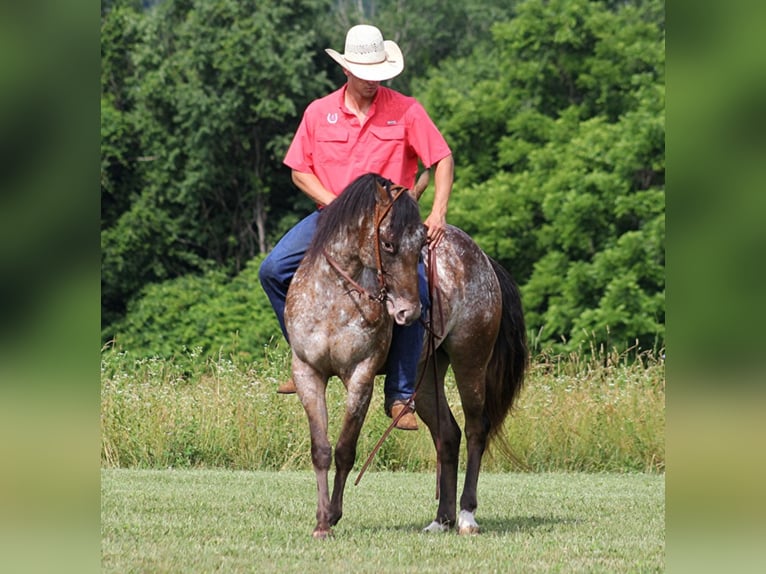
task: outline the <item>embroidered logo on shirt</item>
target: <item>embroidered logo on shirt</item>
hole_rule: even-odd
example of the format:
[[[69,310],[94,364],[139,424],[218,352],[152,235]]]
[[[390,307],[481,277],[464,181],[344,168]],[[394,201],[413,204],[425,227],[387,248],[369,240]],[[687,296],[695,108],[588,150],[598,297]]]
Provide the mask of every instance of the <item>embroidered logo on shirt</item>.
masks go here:
[[[396,120],[389,120],[385,123],[387,123],[387,125],[395,125],[397,123]]]
[[[328,113],[327,116],[327,122],[330,124],[336,124],[338,120],[338,114],[336,113]]]

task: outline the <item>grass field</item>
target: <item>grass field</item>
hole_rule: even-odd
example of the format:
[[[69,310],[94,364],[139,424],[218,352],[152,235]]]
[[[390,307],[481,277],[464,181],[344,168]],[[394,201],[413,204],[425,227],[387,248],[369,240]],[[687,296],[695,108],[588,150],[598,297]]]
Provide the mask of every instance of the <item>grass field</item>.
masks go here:
[[[420,532],[436,513],[433,473],[371,472],[355,487],[353,474],[347,488],[344,513],[332,539],[322,542],[311,539],[316,508],[314,473],[305,471],[161,470],[102,469],[102,572],[229,572],[372,573],[391,572],[660,572],[665,566],[664,475],[655,473],[613,474],[560,473],[483,473],[480,478],[477,518],[483,533],[473,537],[461,537],[454,534],[428,535]]]

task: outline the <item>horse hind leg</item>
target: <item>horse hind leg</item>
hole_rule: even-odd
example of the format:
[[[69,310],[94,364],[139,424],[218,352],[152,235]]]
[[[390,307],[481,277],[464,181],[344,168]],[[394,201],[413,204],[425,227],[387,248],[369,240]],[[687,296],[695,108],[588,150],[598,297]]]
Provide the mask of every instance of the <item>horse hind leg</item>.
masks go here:
[[[460,501],[460,510],[457,527],[459,534],[476,534],[480,531],[474,516],[478,504],[477,499],[477,487],[481,463],[487,442],[488,429],[481,413],[469,413],[464,410],[466,423],[465,428],[467,455],[465,481]]]
[[[486,448],[489,429],[489,423],[484,414],[484,381],[487,369],[481,368],[460,369],[453,366],[465,417],[465,430],[467,455],[465,481],[460,501],[460,509],[457,525],[458,533],[464,535],[473,535],[480,531],[474,515],[478,505],[477,498],[478,479],[482,460]]]

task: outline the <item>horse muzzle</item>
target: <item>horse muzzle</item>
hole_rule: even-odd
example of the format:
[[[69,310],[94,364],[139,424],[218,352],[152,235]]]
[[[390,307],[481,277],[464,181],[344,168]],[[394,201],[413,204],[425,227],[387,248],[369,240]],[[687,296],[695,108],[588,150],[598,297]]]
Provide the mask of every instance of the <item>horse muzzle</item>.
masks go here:
[[[386,302],[387,311],[397,324],[404,326],[410,325],[420,318],[421,312],[421,305],[419,300],[414,304],[408,300],[402,299],[395,299],[389,298]]]

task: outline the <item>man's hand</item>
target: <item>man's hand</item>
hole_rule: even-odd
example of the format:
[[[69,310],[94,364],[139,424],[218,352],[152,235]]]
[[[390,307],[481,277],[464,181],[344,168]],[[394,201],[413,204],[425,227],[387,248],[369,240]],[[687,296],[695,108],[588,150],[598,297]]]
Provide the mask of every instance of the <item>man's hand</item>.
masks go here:
[[[435,247],[444,235],[446,227],[446,218],[432,212],[425,221],[424,224],[427,228],[427,240],[431,247]]]

